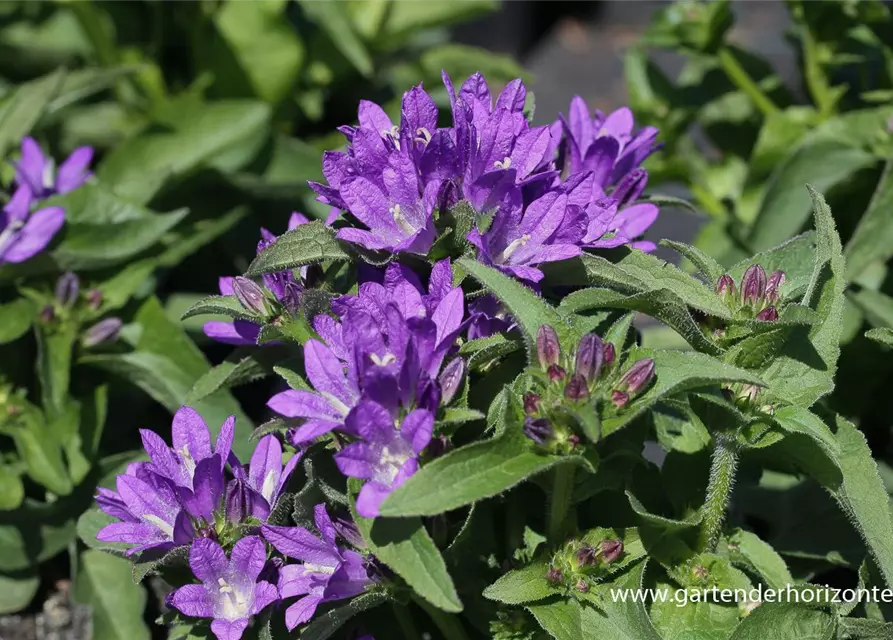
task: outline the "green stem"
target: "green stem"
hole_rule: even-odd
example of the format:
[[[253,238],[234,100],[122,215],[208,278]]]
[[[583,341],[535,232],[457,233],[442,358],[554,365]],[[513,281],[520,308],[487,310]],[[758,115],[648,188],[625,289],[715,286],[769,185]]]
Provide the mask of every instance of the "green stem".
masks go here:
[[[733,84],[747,95],[758,109],[766,116],[770,115],[778,111],[778,108],[749,75],[737,60],[731,50],[727,47],[721,47],[717,54],[722,69]]]
[[[392,609],[404,636],[408,640],[415,640],[421,637],[415,625],[408,605],[399,605],[392,602]]]
[[[571,505],[574,482],[575,467],[571,464],[566,464],[556,467],[552,494],[550,498],[548,520],[548,538],[553,542],[558,542],[564,531],[564,525]]]
[[[732,435],[717,433],[714,437],[715,445],[712,455],[712,461],[705,502],[701,510],[702,519],[699,546],[701,551],[713,551],[718,541],[722,531],[722,527],[734,483],[738,459],[737,445]]]
[[[420,597],[413,595],[413,599],[429,616],[440,631],[445,640],[469,640],[462,623],[458,616],[446,613],[435,607]]]
[[[821,66],[818,59],[817,46],[808,26],[804,24],[801,31],[803,62],[804,60],[804,75],[809,92],[817,106],[822,119],[829,117],[834,112],[834,95]]]

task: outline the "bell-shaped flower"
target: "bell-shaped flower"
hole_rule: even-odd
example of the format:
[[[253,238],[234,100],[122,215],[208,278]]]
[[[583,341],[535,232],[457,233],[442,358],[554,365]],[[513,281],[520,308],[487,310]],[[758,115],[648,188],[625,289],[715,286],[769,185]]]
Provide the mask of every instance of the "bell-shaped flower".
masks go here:
[[[284,466],[282,461],[283,453],[281,444],[276,436],[271,434],[259,439],[247,469],[238,464],[232,464],[234,479],[230,483],[227,493],[227,515],[231,521],[237,522],[248,516],[264,521],[269,517],[298,462],[302,456],[300,452],[292,456]],[[238,505],[241,517],[235,517],[233,505]]]
[[[52,159],[46,156],[37,142],[32,137],[25,137],[22,141],[20,162],[15,163],[17,185],[27,187],[34,199],[43,199],[55,194],[64,194],[81,186],[92,175],[88,170],[93,154],[93,149],[89,147],[78,147],[56,170]]]
[[[267,548],[259,536],[249,536],[236,542],[228,559],[223,549],[217,542],[209,539],[199,539],[192,543],[189,558],[190,569],[202,584],[187,584],[173,591],[167,598],[167,604],[187,616],[212,619],[211,630],[218,640],[239,640],[253,617],[280,598],[276,586],[259,578],[267,562]]]
[[[65,216],[64,210],[56,205],[31,212],[33,197],[27,186],[21,185],[15,192],[12,197],[0,211],[0,266],[4,263],[21,263],[43,251],[63,225]]]

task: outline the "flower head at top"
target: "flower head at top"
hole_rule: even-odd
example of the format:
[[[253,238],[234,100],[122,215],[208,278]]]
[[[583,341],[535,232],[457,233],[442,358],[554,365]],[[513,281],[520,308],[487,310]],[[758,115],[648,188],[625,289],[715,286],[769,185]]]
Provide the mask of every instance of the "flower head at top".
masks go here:
[[[19,186],[12,197],[0,211],[0,266],[4,263],[21,263],[43,251],[63,225],[65,216],[64,210],[56,205],[31,212],[33,197],[27,186]]]
[[[235,295],[247,312],[263,316],[272,315],[280,307],[288,313],[295,313],[299,306],[303,285],[290,270],[263,275],[263,287],[253,281],[243,277],[220,277],[218,284],[221,296]],[[219,342],[235,345],[256,345],[262,326],[249,320],[237,319],[233,321],[209,321],[204,324],[203,331],[207,336]],[[258,254],[276,241],[277,237],[262,227],[261,232],[262,238],[257,247]],[[302,214],[295,212],[290,217],[287,230],[292,230],[310,221]],[[300,270],[301,279],[306,275],[306,266]]]
[[[314,510],[315,523],[320,536],[315,535],[303,527],[292,527],[264,525],[261,530],[265,539],[287,558],[298,560],[303,564],[287,564],[280,569],[278,589],[282,599],[298,596],[298,600],[288,607],[285,614],[286,627],[291,630],[311,619],[319,605],[324,602],[349,598],[361,593],[374,582],[369,575],[365,558],[359,553],[338,544],[336,527],[327,512],[324,504],[318,504]]]
[[[92,174],[88,170],[93,154],[93,149],[89,147],[80,147],[74,150],[68,158],[56,170],[52,159],[46,156],[37,142],[32,137],[25,137],[22,141],[21,158],[15,165],[17,183],[19,187],[26,187],[36,200],[43,199],[55,194],[63,194],[74,190],[83,185]]]
[[[236,542],[228,559],[223,549],[217,542],[209,539],[199,539],[192,543],[189,556],[190,569],[202,584],[187,584],[173,591],[167,598],[167,604],[188,616],[206,618],[212,618],[211,629],[218,640],[240,640],[252,617],[280,598],[277,587],[269,582],[258,579],[267,562],[266,546],[260,537],[250,536]]]
[[[391,412],[376,402],[364,399],[350,414],[347,419],[349,431],[357,433],[363,439],[349,445],[334,457],[340,471],[348,476],[367,480],[357,497],[357,512],[364,517],[377,517],[382,501],[419,469],[418,456],[431,442],[435,415],[426,409],[415,409],[397,422]]]

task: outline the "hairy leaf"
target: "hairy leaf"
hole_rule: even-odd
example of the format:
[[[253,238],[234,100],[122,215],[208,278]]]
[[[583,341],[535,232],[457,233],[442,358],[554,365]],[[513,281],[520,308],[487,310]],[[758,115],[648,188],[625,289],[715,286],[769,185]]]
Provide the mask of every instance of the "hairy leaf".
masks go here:
[[[259,254],[250,265],[246,275],[253,276],[281,271],[332,260],[337,261],[347,260],[350,256],[336,239],[334,231],[329,227],[318,221],[314,221],[286,232]]]

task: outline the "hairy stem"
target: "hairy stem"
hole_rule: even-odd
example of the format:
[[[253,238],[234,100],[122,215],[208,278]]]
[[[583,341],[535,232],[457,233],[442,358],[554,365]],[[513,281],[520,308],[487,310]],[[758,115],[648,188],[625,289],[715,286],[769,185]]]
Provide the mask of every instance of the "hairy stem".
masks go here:
[[[564,524],[571,506],[574,483],[574,477],[575,467],[569,463],[557,467],[554,473],[553,491],[550,497],[548,519],[548,538],[554,542],[560,539],[564,531]]]
[[[399,605],[392,602],[392,609],[403,634],[406,640],[415,640],[421,636],[416,627],[412,618],[411,612],[408,605]]]
[[[420,597],[413,595],[413,601],[417,603],[430,617],[441,633],[445,640],[469,640],[462,623],[458,616],[444,612],[429,603]]]
[[[767,116],[777,112],[778,108],[751,77],[727,47],[723,47],[718,52],[718,59],[725,74],[734,85],[748,96],[758,110]]]
[[[735,479],[735,474],[738,462],[738,451],[733,436],[722,434],[716,434],[709,480],[704,504],[701,510],[702,517],[699,547],[702,551],[713,551],[719,539]]]

